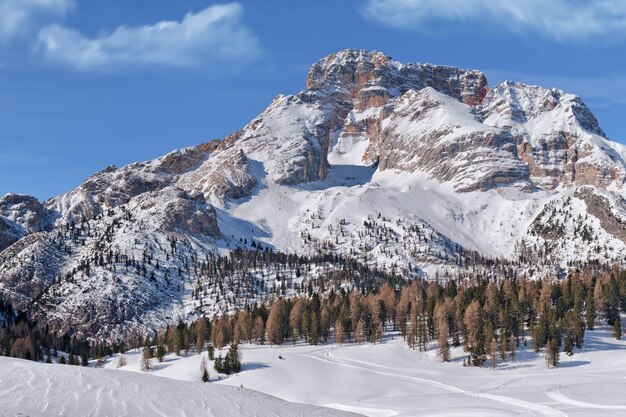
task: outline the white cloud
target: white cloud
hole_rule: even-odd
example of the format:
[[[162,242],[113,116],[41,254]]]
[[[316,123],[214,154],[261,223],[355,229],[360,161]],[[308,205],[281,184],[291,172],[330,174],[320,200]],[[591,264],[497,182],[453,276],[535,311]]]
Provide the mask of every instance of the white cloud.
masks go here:
[[[243,7],[238,3],[211,6],[197,13],[189,13],[180,21],[164,21],[151,25],[136,27],[120,26],[111,33],[92,38],[87,37],[80,33],[57,24],[43,28],[39,34],[39,46],[49,60],[66,64],[78,70],[113,70],[121,68],[154,64],[179,67],[192,66],[201,63],[244,63],[256,57],[260,52],[259,42],[241,22]]]
[[[69,9],[73,6],[73,0],[0,0],[0,41],[5,41],[27,32],[35,21],[46,16],[64,16]]]
[[[471,22],[481,26],[491,24],[501,29],[521,33],[535,32],[555,39],[559,41],[576,40],[607,35],[624,36],[626,32],[626,1],[622,0],[369,0],[363,12],[367,18],[398,28],[418,29],[433,22],[460,21]]]

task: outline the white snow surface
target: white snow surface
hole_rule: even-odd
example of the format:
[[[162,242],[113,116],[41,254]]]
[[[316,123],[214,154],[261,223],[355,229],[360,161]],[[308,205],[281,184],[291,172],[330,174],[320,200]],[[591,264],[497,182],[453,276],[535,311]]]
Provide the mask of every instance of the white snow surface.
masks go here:
[[[526,230],[536,214],[553,195],[549,192],[539,192],[530,194],[509,190],[493,190],[486,192],[456,193],[451,184],[442,184],[419,172],[411,174],[398,171],[376,171],[374,167],[334,165],[326,181],[301,186],[297,188],[271,184],[261,188],[252,198],[227,206],[227,212],[232,216],[264,227],[267,235],[258,239],[285,251],[306,252],[306,247],[299,238],[301,232],[306,230],[319,239],[328,239],[332,235],[328,230],[328,225],[336,225],[340,219],[346,219],[356,228],[369,216],[378,217],[379,213],[392,220],[401,219],[410,223],[425,221],[437,230],[463,246],[493,256],[510,256],[515,242]],[[351,241],[340,241],[338,247],[350,247]]]
[[[623,396],[626,383],[623,377],[626,367],[626,350],[623,342],[612,339],[611,330],[605,327],[586,332],[585,346],[570,357],[562,353],[558,368],[546,368],[543,352],[534,353],[531,342],[526,346],[521,344],[515,360],[498,361],[496,369],[463,367],[462,362],[466,355],[461,348],[453,349],[452,362],[442,363],[438,360],[435,345],[431,344],[427,352],[414,351],[407,347],[401,336],[388,337],[380,344],[311,346],[301,344],[276,347],[249,345],[240,345],[243,361],[242,373],[219,379],[213,368],[209,369],[214,384],[248,388],[298,403],[313,404],[375,417],[382,416],[534,416],[575,417],[603,415],[620,417],[626,413],[626,402]],[[162,364],[155,364],[149,375],[197,382],[200,377],[200,363],[205,353],[181,357],[168,355]],[[139,372],[139,352],[126,353],[127,365],[119,370]],[[115,368],[118,359],[114,357],[106,367]]]
[[[104,369],[83,368],[69,365],[43,364],[22,360],[0,357],[0,417],[50,417],[54,416],[73,417],[189,417],[193,416],[204,417],[319,416],[329,417],[354,415],[350,413],[301,404],[293,404],[268,395],[242,388],[195,382],[184,382],[171,379]]]

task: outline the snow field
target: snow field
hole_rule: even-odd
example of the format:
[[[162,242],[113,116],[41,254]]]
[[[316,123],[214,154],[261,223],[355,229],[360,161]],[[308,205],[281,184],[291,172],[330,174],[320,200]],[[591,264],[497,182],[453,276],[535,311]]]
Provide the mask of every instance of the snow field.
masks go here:
[[[623,377],[626,367],[626,349],[623,342],[614,340],[608,328],[586,332],[586,346],[571,357],[561,354],[561,364],[553,370],[546,367],[543,352],[534,353],[530,342],[525,346],[521,344],[515,361],[499,361],[496,369],[463,367],[462,362],[466,355],[461,348],[454,349],[451,363],[440,363],[436,354],[436,347],[433,343],[427,352],[413,351],[407,347],[401,336],[389,337],[379,344],[310,346],[305,344],[274,346],[241,345],[243,368],[241,373],[219,379],[209,362],[212,385],[242,386],[293,402],[323,406],[370,416],[570,416],[620,416],[626,414],[626,401],[623,397],[626,381]],[[163,365],[156,365],[148,374],[188,381],[200,381],[200,359],[207,356],[205,351],[202,356],[195,354],[179,358],[168,355]],[[130,353],[126,355],[128,365],[120,370],[139,372],[139,353]],[[115,367],[115,359],[106,367]]]

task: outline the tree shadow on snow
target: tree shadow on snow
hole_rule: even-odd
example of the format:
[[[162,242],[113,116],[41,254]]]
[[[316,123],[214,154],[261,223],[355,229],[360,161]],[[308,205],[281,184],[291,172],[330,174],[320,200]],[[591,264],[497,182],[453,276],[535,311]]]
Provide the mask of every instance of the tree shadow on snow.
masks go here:
[[[584,360],[575,360],[573,361],[569,361],[565,362],[561,361],[558,366],[560,368],[575,367],[587,365],[591,363],[590,361]]]
[[[242,364],[242,368],[240,372],[241,373],[248,371],[258,370],[259,369],[270,368],[269,364],[258,362],[248,362]]]
[[[167,363],[164,361],[165,362],[157,363],[152,363],[150,367],[150,371],[154,372],[156,371],[160,371],[167,368],[171,366],[171,363]]]

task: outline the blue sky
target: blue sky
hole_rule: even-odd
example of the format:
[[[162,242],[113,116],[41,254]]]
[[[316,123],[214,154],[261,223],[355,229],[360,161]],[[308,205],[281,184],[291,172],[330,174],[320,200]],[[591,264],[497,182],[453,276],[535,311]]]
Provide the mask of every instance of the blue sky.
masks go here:
[[[492,84],[507,79],[560,88],[583,97],[610,138],[626,143],[626,53],[626,2],[615,0],[519,0],[326,0],[304,1],[271,0],[224,3],[196,0],[0,0],[0,194],[11,192],[31,194],[44,199],[72,189],[92,173],[111,164],[121,165],[162,155],[170,150],[223,137],[237,130],[264,109],[275,95],[303,90],[308,66],[319,58],[345,48],[362,48],[382,51],[403,62],[428,62],[483,70]]]

